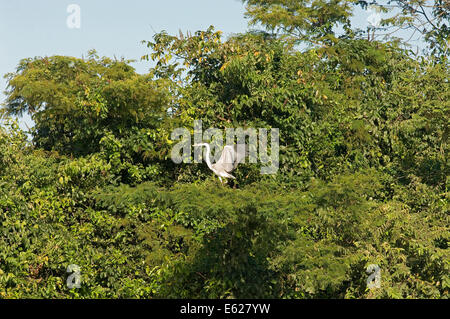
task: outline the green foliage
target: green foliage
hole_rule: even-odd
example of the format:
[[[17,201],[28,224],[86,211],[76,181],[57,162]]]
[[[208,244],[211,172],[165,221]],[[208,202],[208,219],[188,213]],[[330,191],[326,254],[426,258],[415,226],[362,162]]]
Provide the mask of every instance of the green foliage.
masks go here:
[[[99,151],[99,141],[108,131],[120,138],[127,137],[135,130],[143,128],[156,129],[165,113],[169,97],[163,81],[151,81],[148,76],[136,74],[133,68],[126,62],[97,57],[95,53],[91,51],[87,60],[58,56],[22,60],[14,73],[6,74],[9,86],[6,110],[11,114],[21,114],[26,111],[32,116],[36,124],[33,133],[35,145],[40,148],[57,151],[63,154],[84,155]]]
[[[327,45],[300,51],[293,40],[256,32],[232,36],[225,40],[212,28],[192,34],[172,36],[162,31],[146,44],[153,52],[142,58],[155,60],[155,67],[146,75],[137,75],[127,62],[100,58],[92,51],[87,60],[59,56],[21,60],[16,72],[7,75],[10,84],[4,114],[31,113],[36,123],[31,144],[13,120],[6,118],[0,132],[0,298],[449,298],[449,165],[448,160],[449,70],[446,64],[431,57],[413,58],[392,43],[383,43],[347,37],[338,40],[332,37],[332,27],[347,23],[350,1],[315,2],[307,11],[302,1],[247,1],[253,19],[274,30],[306,32],[307,38]],[[173,143],[169,134],[177,127],[191,128],[195,119],[202,119],[204,127],[280,128],[280,168],[275,176],[260,176],[258,164],[239,165],[233,185],[222,186],[204,165],[174,164],[169,156]],[[68,289],[66,268],[73,263],[81,268],[81,288]],[[366,268],[373,263],[381,268],[381,288],[368,289]],[[308,11],[316,21],[309,25],[304,16]]]
[[[249,24],[254,25],[260,24],[269,30],[279,32],[293,36],[299,40],[315,43],[319,42],[326,43],[331,43],[336,40],[335,35],[336,27],[344,25],[348,27],[350,24],[349,18],[352,13],[353,5],[358,1],[350,0],[335,0],[331,1],[317,0],[304,0],[300,1],[280,0],[244,0],[243,2],[247,4],[247,10],[246,15],[251,19]]]

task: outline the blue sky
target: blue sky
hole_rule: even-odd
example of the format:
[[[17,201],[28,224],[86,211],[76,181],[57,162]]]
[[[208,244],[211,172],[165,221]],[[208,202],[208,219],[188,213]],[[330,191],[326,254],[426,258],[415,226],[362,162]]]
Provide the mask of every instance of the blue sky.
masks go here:
[[[204,30],[213,24],[217,30],[223,31],[225,36],[235,33],[244,32],[248,29],[247,21],[244,17],[245,8],[240,0],[168,0],[162,1],[122,0],[0,0],[0,103],[4,101],[4,91],[7,85],[3,75],[14,70],[20,60],[27,57],[61,55],[80,57],[91,49],[96,49],[99,55],[113,57],[139,60],[142,55],[148,53],[148,49],[139,42],[143,40],[150,40],[155,32],[165,30],[170,34],[178,34],[179,30],[190,31]],[[66,22],[69,15],[66,8],[71,4],[78,4],[81,10],[81,29],[69,29]],[[359,9],[355,11],[354,23],[365,28],[370,12]],[[145,73],[151,66],[150,62],[138,62],[133,64],[138,73]],[[21,121],[21,128],[32,125],[31,119],[26,115]]]

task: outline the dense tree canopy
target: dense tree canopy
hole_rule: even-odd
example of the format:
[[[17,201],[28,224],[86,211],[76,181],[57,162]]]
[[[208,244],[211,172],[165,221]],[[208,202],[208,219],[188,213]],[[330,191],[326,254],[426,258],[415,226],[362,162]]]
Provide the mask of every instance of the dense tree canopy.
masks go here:
[[[92,51],[86,59],[58,56],[23,59],[15,71],[6,75],[9,85],[0,136],[0,298],[34,297],[39,298],[226,298],[449,298],[449,147],[450,71],[446,54],[414,56],[395,42],[370,41],[352,31],[349,19],[356,1],[254,1],[246,1],[251,21],[267,29],[223,38],[213,27],[191,34],[170,35],[163,31],[144,43],[150,50],[142,59],[155,61],[149,74],[138,75],[128,61],[100,58]],[[204,128],[278,128],[280,132],[280,164],[276,175],[260,175],[259,164],[245,163],[236,170],[236,180],[223,187],[204,164],[175,164],[170,158],[172,130],[182,126],[192,131],[194,120],[202,119]],[[10,116],[28,112],[36,122],[31,143]],[[80,266],[82,287],[69,289],[66,284],[68,264]],[[373,263],[381,268],[381,287],[368,289],[366,268]],[[345,26],[346,36],[339,36],[333,31],[336,26]],[[298,40],[314,44],[300,50]]]

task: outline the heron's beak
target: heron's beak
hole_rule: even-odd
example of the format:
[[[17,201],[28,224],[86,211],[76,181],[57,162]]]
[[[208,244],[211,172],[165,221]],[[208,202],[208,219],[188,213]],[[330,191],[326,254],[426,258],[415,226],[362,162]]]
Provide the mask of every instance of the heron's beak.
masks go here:
[[[193,144],[192,146],[196,147],[197,146],[201,146],[198,144]]]

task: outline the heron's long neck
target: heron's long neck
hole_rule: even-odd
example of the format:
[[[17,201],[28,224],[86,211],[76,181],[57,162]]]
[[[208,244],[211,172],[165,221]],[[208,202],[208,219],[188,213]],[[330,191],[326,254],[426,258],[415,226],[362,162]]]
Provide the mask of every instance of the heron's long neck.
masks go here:
[[[206,156],[205,160],[208,166],[211,170],[213,170],[211,161],[210,160],[210,146],[207,144],[205,144],[206,150]]]

